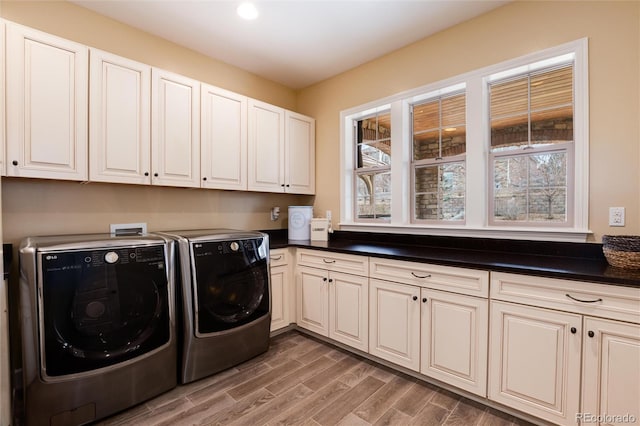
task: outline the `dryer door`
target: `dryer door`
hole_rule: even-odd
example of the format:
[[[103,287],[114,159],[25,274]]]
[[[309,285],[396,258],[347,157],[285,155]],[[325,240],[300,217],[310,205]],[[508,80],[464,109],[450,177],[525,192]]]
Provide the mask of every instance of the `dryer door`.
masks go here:
[[[86,372],[113,365],[136,357],[160,347],[169,342],[170,338],[169,296],[164,245],[75,251],[39,253],[41,306],[40,310],[41,344],[42,373],[45,379],[70,374]]]
[[[264,246],[265,242],[262,238],[243,240],[211,242],[192,242],[192,266],[195,278],[194,283],[194,297],[196,321],[196,336],[204,336],[208,334],[234,328],[253,321],[269,313],[270,306],[269,291],[269,277],[267,261],[268,251]]]

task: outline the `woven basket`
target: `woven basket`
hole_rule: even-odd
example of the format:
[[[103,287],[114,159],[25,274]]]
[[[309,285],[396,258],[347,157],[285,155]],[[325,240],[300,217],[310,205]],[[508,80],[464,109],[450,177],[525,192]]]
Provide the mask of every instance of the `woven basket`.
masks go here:
[[[615,267],[627,269],[640,269],[640,236],[618,235],[614,236],[610,235],[604,235],[602,240],[603,242],[603,252],[609,264]]]

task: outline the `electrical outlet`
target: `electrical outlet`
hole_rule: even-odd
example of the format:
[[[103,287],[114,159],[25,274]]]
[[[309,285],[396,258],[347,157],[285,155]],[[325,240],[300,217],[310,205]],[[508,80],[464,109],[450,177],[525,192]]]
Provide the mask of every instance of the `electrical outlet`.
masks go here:
[[[609,207],[609,226],[621,227],[625,226],[625,207]]]
[[[332,214],[331,210],[327,210],[326,213],[326,218],[330,223],[332,219]]]

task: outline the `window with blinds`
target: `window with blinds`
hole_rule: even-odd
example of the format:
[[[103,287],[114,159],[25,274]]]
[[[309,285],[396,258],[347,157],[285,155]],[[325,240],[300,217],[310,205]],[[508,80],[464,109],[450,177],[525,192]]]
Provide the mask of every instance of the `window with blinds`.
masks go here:
[[[355,148],[355,191],[356,195],[355,214],[356,219],[360,221],[389,221],[391,214],[391,112],[387,110],[365,118],[355,121],[354,137],[356,141]]]
[[[574,151],[574,67],[573,60],[537,69],[533,65],[527,72],[491,81],[488,85],[489,98],[491,191],[490,204],[490,224],[542,224],[546,226],[570,226],[573,206],[572,171]]]
[[[413,135],[411,172],[412,180],[412,222],[431,221],[464,221],[465,213],[465,200],[466,104],[465,93],[458,92],[428,99],[412,105],[412,123]]]
[[[493,238],[542,239],[561,241],[583,241],[589,233],[589,153],[588,40],[584,38],[421,86],[341,112],[340,176],[341,228],[350,231],[380,232],[384,230],[440,235],[471,236],[487,235]]]

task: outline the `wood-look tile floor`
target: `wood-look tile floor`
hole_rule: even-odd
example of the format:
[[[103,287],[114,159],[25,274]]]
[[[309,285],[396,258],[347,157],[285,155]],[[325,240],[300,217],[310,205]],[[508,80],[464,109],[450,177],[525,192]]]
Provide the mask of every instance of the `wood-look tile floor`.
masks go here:
[[[354,425],[476,425],[499,426],[527,425],[528,423],[388,368],[295,331],[289,331],[272,339],[269,351],[236,367],[190,384],[180,386],[147,402],[100,422],[100,426],[133,425]]]

